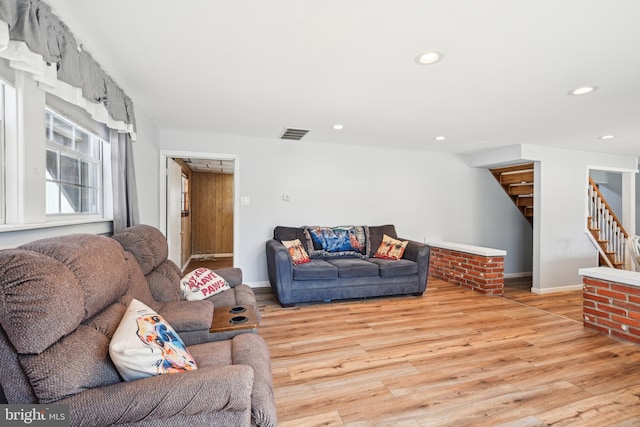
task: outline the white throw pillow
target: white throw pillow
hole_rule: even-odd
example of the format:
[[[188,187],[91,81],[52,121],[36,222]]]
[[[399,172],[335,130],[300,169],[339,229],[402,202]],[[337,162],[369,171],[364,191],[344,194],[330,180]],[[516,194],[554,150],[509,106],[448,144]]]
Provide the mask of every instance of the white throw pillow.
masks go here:
[[[201,300],[212,296],[229,289],[230,287],[227,281],[212,270],[205,268],[197,268],[183,277],[180,282],[181,289],[183,297],[187,300]]]
[[[120,375],[127,381],[168,373],[175,373],[197,369],[195,361],[183,342],[174,330],[163,318],[150,308],[138,300],[133,298],[112,338],[109,347],[110,356]]]

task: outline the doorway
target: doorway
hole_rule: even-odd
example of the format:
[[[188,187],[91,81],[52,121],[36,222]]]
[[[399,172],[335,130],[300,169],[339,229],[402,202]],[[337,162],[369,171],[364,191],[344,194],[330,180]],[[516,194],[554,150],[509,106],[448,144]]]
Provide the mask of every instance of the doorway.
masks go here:
[[[167,151],[161,151],[160,206],[160,228],[167,237],[169,248],[177,244],[171,240],[180,239],[182,248],[176,262],[184,272],[191,260],[218,261],[226,265],[235,265],[238,255],[238,237],[239,224],[237,215],[239,204],[238,190],[239,174],[239,160],[237,155],[213,153]],[[175,186],[168,185],[169,179],[166,164],[173,160],[181,166],[183,174],[180,194],[176,195]],[[175,212],[171,213],[172,205],[171,201],[177,198],[181,199],[180,225],[177,224]],[[180,234],[171,231],[177,227],[180,229]]]

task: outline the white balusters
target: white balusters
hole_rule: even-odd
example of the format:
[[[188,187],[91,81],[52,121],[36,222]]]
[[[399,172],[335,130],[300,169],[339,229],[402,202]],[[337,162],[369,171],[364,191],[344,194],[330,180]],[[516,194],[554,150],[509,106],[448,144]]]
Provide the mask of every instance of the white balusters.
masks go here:
[[[607,241],[606,247],[607,252],[615,252],[614,259],[614,263],[625,263],[626,253],[626,240],[625,233],[621,226],[617,222],[615,216],[609,209],[605,200],[601,198],[599,192],[590,184],[588,188],[588,196],[589,200],[588,213],[590,217],[590,227],[598,230],[599,239]]]

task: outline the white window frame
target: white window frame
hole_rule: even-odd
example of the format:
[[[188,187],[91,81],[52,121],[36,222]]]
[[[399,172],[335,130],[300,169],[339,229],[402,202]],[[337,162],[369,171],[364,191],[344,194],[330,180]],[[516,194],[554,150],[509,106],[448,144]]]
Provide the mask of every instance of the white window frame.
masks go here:
[[[83,127],[73,120],[67,117],[49,106],[46,106],[45,113],[49,113],[53,116],[71,126],[74,134],[78,130],[90,135],[91,138],[95,138],[99,143],[98,161],[96,163],[91,157],[82,155],[77,151],[65,147],[51,140],[47,135],[46,150],[51,149],[75,158],[82,160],[88,160],[98,165],[98,192],[97,201],[98,205],[97,212],[52,213],[46,213],[48,222],[77,219],[84,219],[105,218],[105,213],[104,208],[105,204],[105,173],[104,169],[110,168],[110,155],[107,157],[111,150],[104,147],[111,143]],[[81,183],[80,188],[85,187]],[[50,181],[45,178],[45,182]],[[57,192],[61,192],[60,187]]]
[[[6,190],[5,186],[6,178],[6,170],[5,164],[7,156],[6,157],[5,138],[5,124],[6,120],[5,115],[5,83],[0,79],[0,159],[3,159],[0,162],[0,225],[6,223]]]

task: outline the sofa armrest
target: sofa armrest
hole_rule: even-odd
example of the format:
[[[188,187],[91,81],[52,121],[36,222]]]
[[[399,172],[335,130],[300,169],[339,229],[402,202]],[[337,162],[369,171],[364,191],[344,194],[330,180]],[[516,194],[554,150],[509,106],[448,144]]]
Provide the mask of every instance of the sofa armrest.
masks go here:
[[[242,284],[243,280],[243,274],[241,268],[230,268],[215,269],[214,272],[225,279],[229,284],[230,287],[234,287]]]
[[[214,305],[211,301],[205,300],[198,300],[196,301],[172,301],[166,302],[159,308],[158,312],[175,330],[178,334],[187,331],[209,330],[213,319]]]
[[[162,375],[90,389],[54,403],[69,405],[71,425],[82,425],[103,426],[132,423],[143,421],[152,425],[161,425],[172,417],[204,416],[215,413],[225,411],[237,413],[240,420],[248,419],[251,408],[251,398],[254,375],[252,367],[244,365],[229,365],[216,367],[209,366],[188,372]]]
[[[268,274],[270,283],[273,291],[278,300],[282,303],[287,301],[287,297],[292,285],[293,277],[293,264],[287,248],[278,240],[272,239],[266,242],[266,250]]]
[[[254,372],[254,380],[252,398],[252,418],[258,426],[269,427],[277,427],[277,417],[275,400],[273,388],[272,370],[269,349],[265,340],[260,336],[256,334],[242,334],[233,338],[233,348],[232,359],[234,364],[239,365],[247,365],[252,367]]]
[[[412,240],[403,238],[397,238],[400,240],[407,240],[408,244],[403,256],[404,259],[408,259],[414,261],[418,264],[418,271],[420,287],[420,291],[424,292],[426,289],[430,259],[430,246],[426,244]]]

